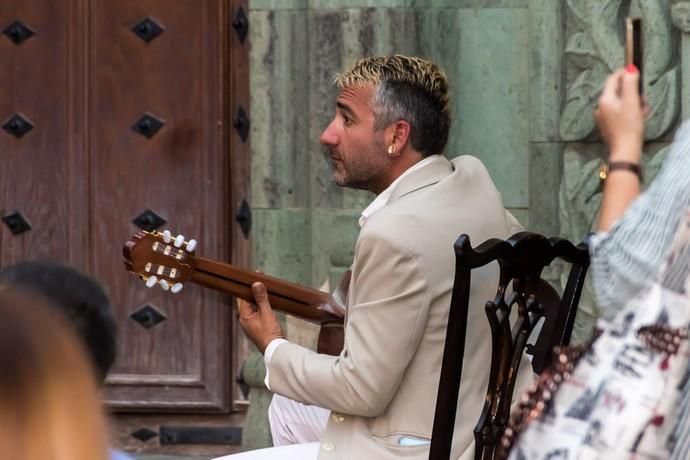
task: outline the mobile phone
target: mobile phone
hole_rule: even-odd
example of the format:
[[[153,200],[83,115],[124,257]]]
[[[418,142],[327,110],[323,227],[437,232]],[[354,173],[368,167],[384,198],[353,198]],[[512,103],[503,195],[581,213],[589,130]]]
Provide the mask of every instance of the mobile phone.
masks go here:
[[[643,93],[643,47],[642,24],[641,18],[637,17],[626,17],[626,33],[625,56],[625,66],[632,64],[636,66],[640,73],[639,86],[638,91],[641,96]]]

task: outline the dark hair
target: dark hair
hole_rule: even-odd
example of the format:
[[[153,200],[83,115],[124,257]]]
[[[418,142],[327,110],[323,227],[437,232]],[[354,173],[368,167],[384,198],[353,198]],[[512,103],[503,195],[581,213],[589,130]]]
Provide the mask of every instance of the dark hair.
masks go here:
[[[100,284],[93,278],[82,273],[74,268],[50,262],[29,261],[0,268],[0,284],[27,290],[46,297],[50,303],[61,310],[76,331],[92,361],[95,370],[100,380],[104,380],[114,361],[116,353],[116,325],[108,296]]]
[[[451,123],[451,115],[448,80],[442,69],[431,61],[422,58],[399,55],[368,57],[360,60],[351,68],[345,72],[336,76],[335,83],[340,88],[353,87],[371,84],[376,88],[374,98],[375,130],[379,130],[399,120],[406,120],[411,126],[410,141],[413,148],[424,156],[442,154],[448,140]]]
[[[381,129],[394,122],[401,119],[408,121],[411,127],[410,142],[413,148],[424,156],[436,154],[442,154],[447,143],[451,122],[450,115],[442,103],[422,88],[417,87],[405,82],[396,82],[389,80],[385,80],[380,83],[376,93],[377,103],[375,110],[375,129]]]

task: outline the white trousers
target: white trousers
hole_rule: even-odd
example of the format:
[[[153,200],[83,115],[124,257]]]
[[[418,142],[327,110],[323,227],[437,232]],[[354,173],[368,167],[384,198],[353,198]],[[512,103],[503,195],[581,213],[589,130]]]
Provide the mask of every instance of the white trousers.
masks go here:
[[[274,446],[319,442],[326,427],[330,411],[321,407],[303,404],[277,394],[272,398],[268,411],[269,422]]]
[[[235,454],[215,459],[216,460],[269,460],[290,458],[304,460],[315,460],[318,454],[321,436],[325,429],[330,411],[320,407],[303,404],[276,394],[273,397],[268,410],[268,415],[274,447]]]

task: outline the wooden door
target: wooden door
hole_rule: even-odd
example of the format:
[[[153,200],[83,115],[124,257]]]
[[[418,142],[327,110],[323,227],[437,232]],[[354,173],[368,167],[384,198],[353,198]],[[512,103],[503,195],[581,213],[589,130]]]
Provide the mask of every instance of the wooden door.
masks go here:
[[[112,408],[122,411],[229,412],[232,399],[232,320],[226,297],[188,285],[176,296],[157,288],[149,289],[122,268],[121,244],[140,228],[167,228],[199,241],[198,251],[209,257],[236,261],[247,254],[246,243],[232,220],[244,184],[242,167],[246,148],[228,121],[238,105],[232,98],[247,86],[236,81],[238,75],[246,76],[246,59],[232,44],[231,28],[233,5],[232,0],[31,0],[0,0],[0,80],[0,154],[0,206],[5,224],[0,227],[0,264],[41,257],[81,266],[108,286],[119,325],[118,359],[107,381],[106,400]]]
[[[69,9],[66,4],[49,0],[21,2],[0,0],[0,123],[3,128],[0,132],[0,208],[4,224],[0,228],[0,261],[3,265],[29,258],[49,258],[80,263],[84,249],[77,244],[83,237],[84,194],[73,189],[74,177],[83,174],[83,152],[74,151],[82,128],[75,126],[73,111],[80,98],[76,94],[73,64],[68,51],[73,37],[69,35]]]

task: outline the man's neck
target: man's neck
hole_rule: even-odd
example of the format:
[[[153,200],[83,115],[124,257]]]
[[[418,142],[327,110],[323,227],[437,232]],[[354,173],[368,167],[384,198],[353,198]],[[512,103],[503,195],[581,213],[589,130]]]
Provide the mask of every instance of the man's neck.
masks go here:
[[[424,158],[422,155],[416,152],[406,152],[397,157],[389,169],[388,172],[380,183],[376,184],[369,189],[372,193],[379,194],[385,190],[399,177],[406,171]]]

